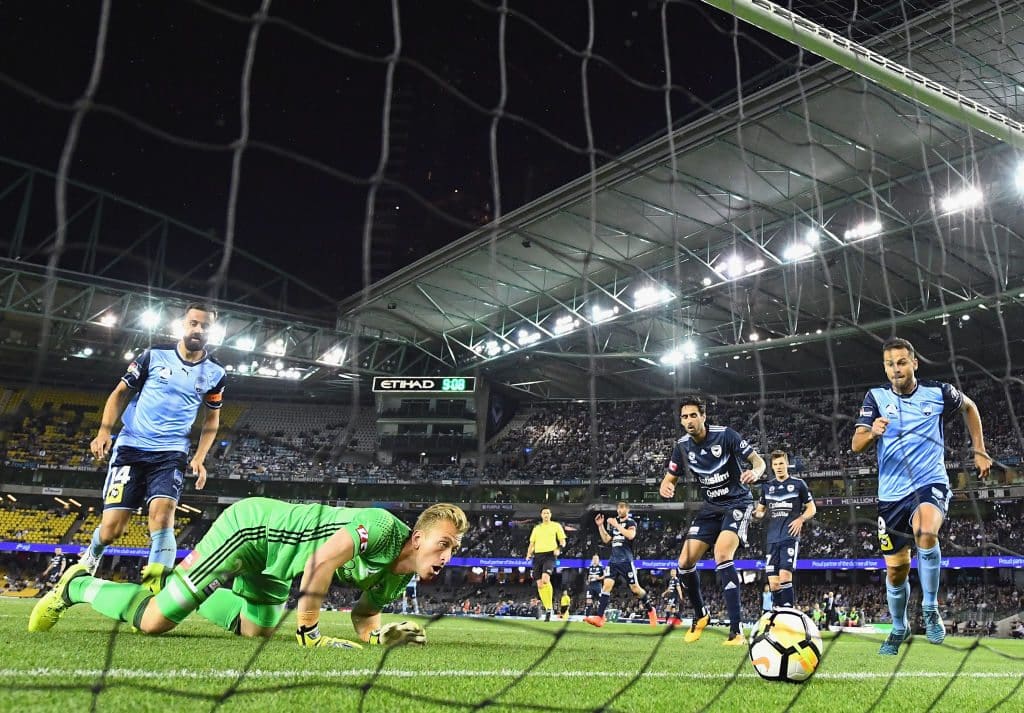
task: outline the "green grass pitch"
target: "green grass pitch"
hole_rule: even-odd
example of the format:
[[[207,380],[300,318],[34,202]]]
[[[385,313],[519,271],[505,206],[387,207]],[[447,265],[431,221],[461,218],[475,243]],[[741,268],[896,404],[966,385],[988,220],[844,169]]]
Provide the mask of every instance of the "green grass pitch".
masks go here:
[[[230,636],[196,616],[167,636],[149,637],[114,630],[112,623],[83,606],[73,608],[50,633],[28,634],[25,623],[34,601],[0,600],[0,711],[211,711],[444,711],[455,710],[652,711],[726,711],[733,713],[794,710],[899,712],[922,711],[1024,711],[1024,642],[952,638],[939,648],[917,636],[898,659],[876,656],[880,638],[851,635],[825,639],[826,657],[814,678],[804,685],[769,683],[756,678],[743,649],[722,647],[723,631],[710,629],[696,644],[684,644],[681,633],[635,625],[611,625],[597,631],[584,624],[541,623],[449,618],[428,624],[428,646],[393,650],[301,650],[295,645],[288,620],[277,637],[265,644]],[[347,614],[327,613],[321,629],[331,635],[352,636]]]

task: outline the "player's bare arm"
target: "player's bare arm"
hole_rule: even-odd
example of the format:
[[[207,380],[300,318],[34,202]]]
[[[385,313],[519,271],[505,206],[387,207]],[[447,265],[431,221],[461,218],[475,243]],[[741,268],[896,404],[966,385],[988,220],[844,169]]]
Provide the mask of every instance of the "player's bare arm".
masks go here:
[[[663,478],[662,482],[659,489],[659,493],[663,498],[670,499],[674,496],[676,485],[678,481],[678,477],[670,473],[666,473]]]
[[[205,458],[213,444],[219,429],[220,413],[219,409],[206,408],[200,438],[194,455],[190,463],[192,474],[197,477],[196,488],[201,490],[205,486],[207,474],[204,464]]]
[[[764,474],[767,466],[763,458],[755,451],[750,453],[747,458],[749,463],[751,464],[751,468],[743,471],[740,475],[740,481],[744,484],[748,484],[756,482],[760,480]]]
[[[610,518],[608,521],[609,525],[615,529],[618,533],[623,535],[628,540],[633,540],[636,535],[636,527],[626,527],[621,523],[618,522],[617,518]]]
[[[812,501],[805,504],[800,516],[791,522],[788,529],[790,535],[797,538],[801,533],[804,524],[815,516],[816,512],[816,504]]]
[[[351,536],[345,529],[340,529],[312,554],[306,563],[300,583],[300,595],[297,603],[296,614],[299,636],[316,631],[316,638],[319,638],[318,626],[321,606],[328,591],[336,570],[354,557],[354,544]]]
[[[106,400],[102,413],[100,426],[95,437],[90,444],[90,451],[94,457],[101,460],[107,457],[110,451],[112,442],[111,435],[113,430],[133,395],[131,388],[124,381],[119,381]]]
[[[862,424],[857,425],[852,439],[851,448],[856,454],[864,451],[877,440],[883,436],[889,423],[888,419],[880,417],[874,420],[870,428]]]
[[[595,515],[595,521],[598,531],[603,543],[607,544],[613,539],[604,526],[605,519],[602,514]]]
[[[971,438],[975,464],[979,471],[979,477],[985,478],[989,475],[993,462],[987,453],[985,445],[980,413],[976,404],[971,398],[963,394],[963,405],[961,411],[965,418],[967,428]]]

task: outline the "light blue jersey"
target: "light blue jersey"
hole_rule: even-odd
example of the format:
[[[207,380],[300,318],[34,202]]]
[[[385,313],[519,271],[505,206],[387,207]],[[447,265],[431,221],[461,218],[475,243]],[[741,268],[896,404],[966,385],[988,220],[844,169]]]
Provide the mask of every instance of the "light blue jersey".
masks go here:
[[[879,500],[885,502],[898,501],[925,486],[937,483],[950,485],[945,463],[944,420],[962,409],[964,397],[956,388],[945,382],[918,380],[917,388],[910,395],[898,395],[887,385],[870,389],[866,394],[856,425],[870,429],[874,420],[880,417],[890,420],[885,432],[877,442]]]
[[[119,448],[127,446],[144,451],[166,451],[188,453],[190,444],[189,436],[199,408],[203,404],[212,409],[221,408],[226,376],[225,369],[215,360],[207,355],[197,362],[188,362],[181,358],[175,344],[154,346],[140,354],[129,366],[121,381],[137,392],[121,416],[124,425],[115,442]]]

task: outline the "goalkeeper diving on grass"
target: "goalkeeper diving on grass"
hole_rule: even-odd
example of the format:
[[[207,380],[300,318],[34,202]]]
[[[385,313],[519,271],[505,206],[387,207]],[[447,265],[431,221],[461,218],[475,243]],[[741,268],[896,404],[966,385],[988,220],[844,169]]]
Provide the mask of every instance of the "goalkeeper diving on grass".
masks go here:
[[[451,559],[469,525],[465,513],[453,504],[434,504],[422,512],[412,529],[386,510],[375,508],[340,508],[317,504],[294,504],[266,498],[246,498],[230,506],[217,519],[192,552],[166,575],[156,596],[142,585],[112,582],[92,577],[81,564],[68,568],[52,591],[39,601],[30,615],[28,631],[49,631],[74,604],[88,603],[99,613],[131,625],[133,629],[154,636],[171,630],[194,611],[230,632],[248,637],[272,637],[283,615],[292,580],[301,574],[296,637],[300,647],[362,648],[359,643],[389,645],[426,642],[425,630],[413,621],[381,625],[380,611],[389,603],[401,597],[414,573],[425,583],[434,579]],[[334,576],[343,584],[364,592],[350,613],[358,642],[324,635],[319,632],[320,609]]]

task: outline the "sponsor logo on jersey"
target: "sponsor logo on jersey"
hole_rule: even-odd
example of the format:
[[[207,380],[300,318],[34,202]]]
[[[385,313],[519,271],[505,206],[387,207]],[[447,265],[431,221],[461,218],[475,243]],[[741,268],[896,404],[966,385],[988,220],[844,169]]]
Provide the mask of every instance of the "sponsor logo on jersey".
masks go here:
[[[787,489],[788,492],[793,492],[795,488],[796,487],[792,484],[788,484],[786,489]]]
[[[179,569],[187,570],[193,567],[201,558],[201,554],[197,551],[193,549],[178,566]]]
[[[365,552],[368,544],[368,531],[361,523],[356,529],[359,539],[358,550],[360,554]]]
[[[166,381],[170,379],[172,374],[172,370],[168,367],[162,366],[157,369],[157,375],[160,380]]]
[[[132,377],[136,379],[140,377],[140,368],[137,362],[133,361],[127,368],[127,373]]]
[[[670,460],[668,468],[670,472],[675,473],[678,469],[678,464],[674,461]]]
[[[928,404],[924,406],[922,411],[924,416],[933,416],[933,408],[931,404]]]
[[[893,404],[887,404],[885,409],[888,416],[896,416],[898,412],[897,407]]]
[[[689,452],[688,454],[688,458],[691,463],[696,463],[696,459],[697,457],[695,453],[693,452]]]
[[[860,411],[860,417],[871,417],[873,414],[873,410],[869,407],[863,407]]]
[[[712,455],[717,458],[722,455],[722,449],[721,445],[712,445],[710,450]]]

